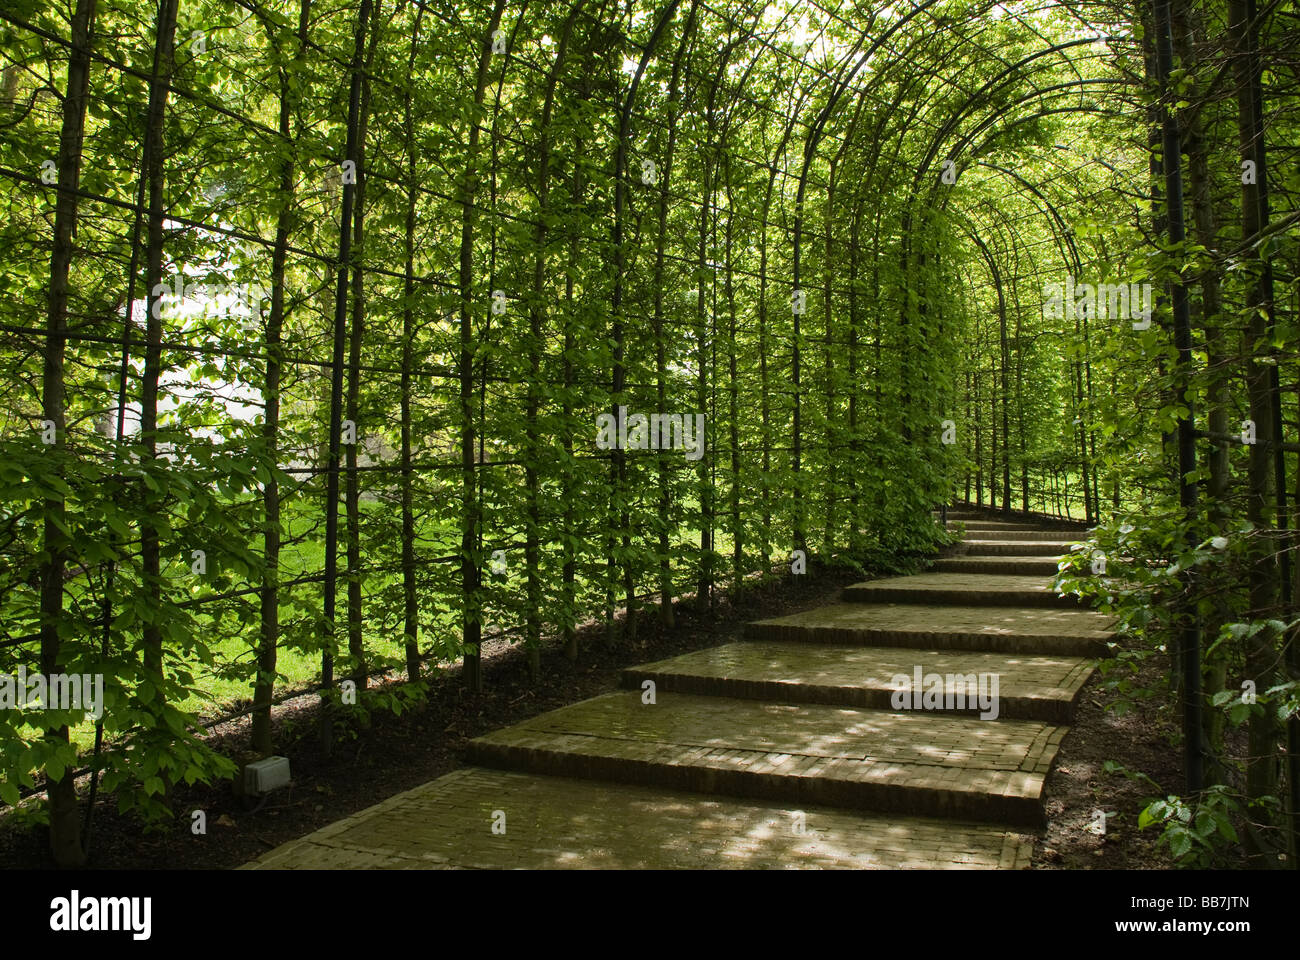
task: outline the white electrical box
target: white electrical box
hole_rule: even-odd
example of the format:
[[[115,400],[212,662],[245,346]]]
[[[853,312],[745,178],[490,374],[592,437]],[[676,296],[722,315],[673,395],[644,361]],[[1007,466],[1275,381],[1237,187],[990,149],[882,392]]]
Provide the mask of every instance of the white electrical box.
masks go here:
[[[262,795],[287,785],[290,780],[290,764],[287,757],[273,756],[246,765],[244,769],[244,792],[250,795]]]

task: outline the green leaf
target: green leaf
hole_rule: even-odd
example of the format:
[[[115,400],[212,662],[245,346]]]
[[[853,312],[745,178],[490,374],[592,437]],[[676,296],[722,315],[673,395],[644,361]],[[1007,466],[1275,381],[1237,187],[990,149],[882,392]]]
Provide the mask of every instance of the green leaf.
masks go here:
[[[66,767],[64,760],[56,752],[47,758],[44,765],[44,771],[49,782],[59,782],[63,777]]]
[[[1192,847],[1192,840],[1190,834],[1184,829],[1178,828],[1170,831],[1170,846],[1171,852],[1176,859],[1181,859],[1189,853]]]

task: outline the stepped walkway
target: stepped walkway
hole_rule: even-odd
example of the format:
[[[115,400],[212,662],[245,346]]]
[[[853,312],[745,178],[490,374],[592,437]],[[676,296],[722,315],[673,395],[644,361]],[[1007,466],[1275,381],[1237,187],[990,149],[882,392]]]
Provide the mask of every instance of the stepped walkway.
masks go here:
[[[871,581],[846,588],[840,602],[799,614],[750,623],[744,640],[626,670],[622,690],[556,710],[471,741],[469,765],[267,853],[248,868],[705,868],[724,867],[1023,868],[1029,866],[1033,831],[1044,825],[1043,784],[1073,716],[1076,698],[1111,636],[1110,620],[1050,591],[1051,578],[1078,529],[986,518],[968,510],[948,512],[949,524],[964,523],[964,539],[924,574]]]

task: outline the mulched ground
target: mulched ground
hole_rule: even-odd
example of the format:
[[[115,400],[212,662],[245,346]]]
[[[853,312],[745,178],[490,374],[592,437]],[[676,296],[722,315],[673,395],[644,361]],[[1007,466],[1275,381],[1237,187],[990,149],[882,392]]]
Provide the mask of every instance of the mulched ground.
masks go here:
[[[530,682],[523,650],[504,644],[484,646],[484,693],[473,697],[461,686],[458,667],[448,668],[432,679],[429,700],[421,710],[397,717],[377,716],[370,727],[338,738],[332,757],[323,757],[318,742],[316,697],[299,698],[276,709],[274,721],[276,750],[291,759],[293,784],[250,812],[227,784],[175,788],[176,824],[163,832],[144,834],[135,819],[118,814],[114,797],[101,795],[96,804],[91,868],[235,868],[274,847],[453,770],[468,739],[616,688],[622,668],[740,639],[745,621],[805,610],[835,600],[842,585],[863,579],[847,571],[810,571],[807,577],[787,577],[752,590],[737,607],[722,599],[712,615],[702,615],[681,604],[674,629],[662,630],[651,612],[639,620],[637,644],[604,646],[602,626],[583,631],[579,661],[570,663],[558,649],[543,651],[541,680]],[[1102,710],[1096,677],[1083,692],[1078,720],[1047,783],[1049,825],[1044,839],[1036,841],[1034,866],[1052,868],[1131,868],[1168,866],[1167,859],[1154,849],[1155,831],[1136,832],[1136,817],[1143,804],[1141,789],[1123,778],[1102,773],[1102,762],[1112,758],[1172,785],[1178,777],[1179,754],[1150,710],[1116,718]],[[8,817],[0,821],[0,867],[53,869],[44,828],[20,828]],[[214,748],[233,756],[247,748],[247,720],[216,728],[209,739]],[[198,808],[207,812],[207,836],[192,835],[189,813]],[[1099,807],[1110,813],[1104,838],[1087,829]]]

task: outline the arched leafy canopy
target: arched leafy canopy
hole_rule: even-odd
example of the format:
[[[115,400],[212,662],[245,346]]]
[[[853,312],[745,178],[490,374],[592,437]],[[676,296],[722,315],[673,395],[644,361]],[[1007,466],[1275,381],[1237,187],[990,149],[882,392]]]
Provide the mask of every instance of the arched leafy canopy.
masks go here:
[[[533,651],[554,634],[577,656],[576,626],[602,611],[614,635],[620,611],[710,597],[802,552],[830,563],[900,566],[941,540],[929,510],[953,497],[1096,519],[1143,511],[1164,519],[1152,541],[1170,545],[1186,524],[1275,524],[1263,459],[1245,468],[1210,455],[1215,505],[1191,516],[1177,502],[1169,435],[1194,407],[1201,431],[1221,436],[1295,380],[1288,359],[1269,394],[1258,371],[1291,350],[1294,177],[1273,175],[1272,214],[1242,221],[1233,90],[1243,35],[1217,5],[1175,5],[1178,69],[1156,84],[1154,6],[933,0],[881,5],[856,2],[450,3],[419,0],[71,0],[62,4],[17,0],[0,15],[4,300],[0,310],[3,655],[13,663],[105,672],[108,738],[149,751],[109,750],[110,780],[146,812],[158,812],[163,783],[227,769],[183,732],[210,696],[225,703],[254,689],[255,747],[267,751],[274,687],[332,686],[335,655],[353,684],[400,662],[414,681],[424,661],[464,656],[473,685],[483,638],[520,639]],[[1165,300],[1146,318],[1050,309],[1052,285],[1151,284],[1158,293],[1197,282],[1196,356],[1176,352]],[[1291,168],[1295,57],[1282,38],[1290,4],[1272,4],[1252,35],[1267,55],[1266,142]],[[1159,125],[1162,103],[1200,137],[1187,159],[1197,231],[1185,245],[1169,245]],[[59,781],[77,762],[74,744],[22,720],[4,730],[6,782]],[[680,418],[660,449],[635,427],[638,415]],[[601,418],[626,412],[631,443],[602,444]],[[1267,298],[1254,280],[1263,259],[1275,266]]]

